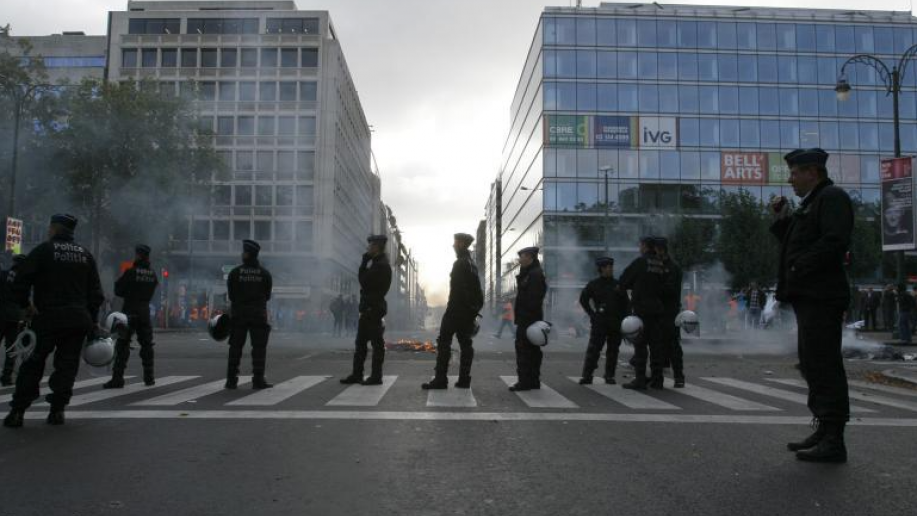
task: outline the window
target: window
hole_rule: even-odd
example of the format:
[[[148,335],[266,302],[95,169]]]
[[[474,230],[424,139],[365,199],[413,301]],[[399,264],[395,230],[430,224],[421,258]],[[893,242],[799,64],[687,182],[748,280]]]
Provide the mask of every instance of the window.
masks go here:
[[[659,91],[659,108],[661,113],[677,113],[679,109],[678,96],[678,86],[671,85],[662,85],[658,87]]]
[[[138,49],[122,49],[122,68],[136,68],[138,65]]]
[[[147,68],[153,68],[157,66],[157,49],[143,49],[142,52],[142,67]]]
[[[257,161],[257,165],[256,170],[263,173],[274,173],[274,155],[273,151],[258,151],[256,157]]]
[[[638,91],[639,99],[639,110],[643,113],[648,112],[650,113],[657,112],[659,108],[659,99],[657,86],[653,85],[642,85]]]
[[[631,52],[618,52],[618,64],[617,68],[618,72],[618,77],[624,79],[637,79],[637,58],[635,53]]]
[[[913,34],[910,28],[895,27],[894,32],[895,44],[894,53],[902,53],[912,46],[914,41]]]
[[[133,18],[129,20],[128,34],[180,34],[180,19],[174,18],[165,19],[155,18]]]
[[[721,134],[720,139],[722,147],[737,148],[740,146],[740,125],[738,120],[734,119],[720,119],[720,130]]]
[[[719,152],[701,152],[700,155],[701,180],[720,180],[721,174],[721,158]]]
[[[674,80],[678,78],[677,71],[677,64],[678,54],[674,53],[658,53],[657,60],[658,78],[665,80]]]
[[[785,94],[786,90],[769,87],[761,87],[758,92],[759,97],[758,114],[765,115],[776,115],[780,114],[781,103]]]
[[[794,25],[790,24],[776,24],[776,42],[778,50],[795,50],[796,44],[796,30]]]
[[[249,101],[255,101],[256,97],[256,82],[240,82],[238,87],[239,91],[239,101]]]
[[[234,205],[237,206],[252,206],[252,187],[247,185],[236,185],[234,188],[235,192]]]
[[[685,80],[696,80],[698,76],[697,61],[697,54],[684,53],[679,54],[678,61],[679,78]]]
[[[780,139],[780,124],[778,121],[766,120],[760,121],[761,148],[779,149],[781,148]]]
[[[319,34],[319,20],[314,18],[268,18],[266,22],[266,32],[270,34]]]
[[[739,87],[740,114],[754,115],[759,113],[758,94],[758,89],[753,87]],[[779,108],[778,104],[774,103],[769,107],[775,114]]]
[[[314,201],[313,197],[314,195],[312,186],[306,186],[298,185],[295,187],[296,191],[296,205],[302,207],[309,207],[313,206]]]
[[[213,204],[217,206],[227,206],[231,205],[231,194],[232,196],[231,186],[227,185],[215,185],[213,191]]]
[[[189,18],[187,21],[187,34],[258,34],[260,24],[258,18],[248,18],[244,19],[236,18],[225,19],[217,18]]]
[[[794,89],[780,89],[780,112],[782,115],[795,116],[799,114],[799,99],[798,90]]]
[[[194,240],[203,241],[209,240],[210,227],[209,226],[209,221],[205,220],[194,220],[192,223],[192,237]]]
[[[680,178],[680,164],[679,153],[675,151],[659,151],[659,165],[660,177],[663,179],[674,179],[676,180]]]
[[[855,28],[855,37],[856,45],[855,43],[856,52],[874,52],[874,47],[873,26],[857,25]]]
[[[596,42],[596,32],[595,19],[593,18],[578,17],[576,20],[576,44],[580,46],[593,46]]]
[[[216,100],[216,82],[211,81],[199,82],[199,99],[203,101],[208,101],[208,102]]]
[[[261,48],[261,67],[263,68],[278,67],[278,48]]]
[[[576,149],[556,149],[556,177],[576,177]]]
[[[690,49],[698,46],[697,29],[697,23],[692,21],[677,21],[678,48]]]
[[[274,221],[274,236],[273,240],[276,241],[287,242],[292,241],[293,225],[292,221]],[[281,188],[278,188],[278,198],[279,200],[279,195]]]
[[[739,49],[752,50],[756,48],[756,25],[753,23],[737,23],[736,26],[737,42],[737,46]]]
[[[304,221],[297,221],[295,226],[296,232],[295,238],[296,240],[296,249],[303,251],[311,251],[313,234],[312,227],[312,222]]]
[[[820,143],[818,146],[827,149],[839,149],[839,137],[838,124],[835,122],[819,122]]]
[[[314,172],[315,152],[297,152],[297,175],[299,179],[312,180],[314,179]]]
[[[696,86],[679,86],[679,104],[681,112],[688,113],[697,113],[699,105],[698,104],[698,91]]]
[[[254,135],[255,123],[255,118],[252,116],[239,116],[237,122],[237,134],[241,136],[249,136]]]
[[[617,89],[615,84],[597,84],[597,111],[617,111]]]
[[[618,107],[619,111],[629,111],[634,112],[638,110],[638,103],[637,86],[633,84],[618,84]]]
[[[778,56],[777,69],[778,67],[778,78],[781,83],[790,84],[794,84],[798,81],[796,62],[796,58],[793,56],[784,56]]]
[[[616,27],[617,37],[617,44],[620,46],[635,46],[637,42],[636,27],[634,20],[622,19],[618,19]]]
[[[258,50],[253,48],[243,48],[240,53],[241,59],[241,67],[246,68],[253,68],[258,66]]]
[[[233,227],[234,239],[236,240],[251,239],[251,221],[247,220],[237,220],[233,222]]]
[[[757,82],[758,78],[757,73],[757,56],[753,55],[742,54],[737,57],[739,75],[738,80],[740,82]]]
[[[206,68],[212,68],[217,67],[218,59],[217,48],[202,48],[201,51],[201,67]]]
[[[799,84],[819,84],[818,77],[818,59],[814,57],[799,56],[797,59],[798,63]]]
[[[796,46],[798,51],[811,52],[816,50],[816,37],[814,25],[804,24],[800,24],[796,26]]]
[[[271,233],[271,221],[260,221],[256,220],[254,223],[254,227],[255,231],[254,238],[260,241],[268,241],[272,240]]]
[[[257,206],[271,206],[273,203],[273,195],[272,186],[263,186],[259,185],[255,187],[255,197]]]
[[[819,100],[818,90],[810,89],[799,89],[799,114],[803,116],[818,116],[819,112],[818,108]]]
[[[676,48],[678,45],[678,33],[675,21],[667,20],[660,20],[656,23],[657,36],[656,34],[657,46],[663,48]]]
[[[701,54],[697,56],[698,66],[698,76],[701,81],[713,81],[717,80],[717,58],[716,54]]]
[[[758,75],[760,82],[767,83],[774,83],[778,82],[777,60],[776,56],[765,56],[763,55],[758,57]]]
[[[596,21],[596,38],[598,46],[615,46],[616,42],[615,19],[599,18]]]
[[[577,91],[576,96],[576,108],[580,111],[594,111],[596,108],[596,85],[593,83],[577,83],[576,86]]]
[[[236,151],[236,171],[252,171],[254,166],[254,153],[251,151]]]
[[[738,69],[737,58],[735,55],[727,54],[720,54],[718,57],[718,71],[720,80],[726,82],[734,82],[738,80]]]
[[[212,220],[213,239],[217,241],[226,241],[230,240],[230,226],[229,221],[223,220]]]
[[[223,102],[234,102],[236,99],[236,82],[219,82],[219,100]]]
[[[260,101],[265,102],[272,102],[277,100],[277,82],[271,82],[267,81],[265,82],[261,82],[259,86],[259,97]]]
[[[220,66],[223,68],[233,68],[237,67],[238,55],[238,50],[233,48],[225,48],[221,50],[221,56]]]
[[[713,49],[717,48],[717,22],[701,22],[697,22],[697,47],[704,49]]]
[[[760,145],[760,139],[759,124],[757,120],[741,120],[740,124],[741,142],[741,146],[744,148],[758,148]]]
[[[577,161],[576,166],[577,172],[577,176],[581,178],[596,178],[598,174],[598,170],[597,151],[593,149],[579,149],[577,152]]]
[[[718,104],[719,97],[718,92],[718,88],[715,86],[701,86],[698,88],[699,104],[699,109],[701,114],[718,114],[719,111]]]
[[[859,117],[875,117],[877,109],[876,104],[876,92],[872,90],[858,90],[856,96],[856,102],[851,104],[857,104],[859,108]]]
[[[596,74],[596,55],[594,51],[590,50],[586,51],[582,50],[578,50],[575,54],[576,58],[576,77],[583,78],[595,78]]]
[[[299,82],[300,97],[300,101],[305,102],[313,102],[317,100],[317,82]]]
[[[281,66],[287,68],[293,68],[297,67],[298,55],[298,49],[292,48],[284,48],[280,50],[281,54]]]
[[[572,111],[576,109],[576,105],[577,83],[556,83],[556,106],[558,110],[568,110]]]
[[[719,107],[720,113],[727,114],[737,114],[739,111],[739,96],[737,87],[731,86],[721,86],[719,89]]]
[[[644,52],[639,54],[638,55],[638,70],[639,76],[642,80],[657,79],[657,57],[655,53]]]
[[[234,135],[234,120],[232,116],[218,116],[217,119],[217,134],[221,136],[230,136]]]
[[[278,118],[278,136],[290,136],[295,135],[296,118],[291,116],[282,116]]]
[[[725,49],[735,49],[737,44],[736,24],[732,22],[717,22],[717,32],[718,48]]]
[[[279,83],[279,87],[280,95],[279,94],[280,101],[297,101],[297,83],[290,81],[283,81]]]
[[[835,25],[824,24],[826,25],[815,25],[816,41],[815,46],[819,52],[835,52]]]
[[[855,52],[855,41],[854,28],[851,26],[835,26],[835,32],[836,36],[835,40],[836,50],[839,53],[843,53],[847,54]]]
[[[612,79],[617,77],[617,52],[607,52],[599,51],[597,54],[597,78],[608,78]]]
[[[878,139],[878,128],[876,123],[859,123],[859,144],[860,150],[875,151],[879,150]]]
[[[553,70],[554,76],[566,78],[575,78],[577,69],[576,55],[576,51],[558,50],[560,51],[549,52],[548,55],[549,64],[548,65],[549,71]],[[550,64],[551,57],[553,55],[554,64],[553,68]]]
[[[305,137],[311,137],[313,142],[317,133],[316,130],[316,117],[299,117],[299,135]]]
[[[719,120],[713,119],[701,119],[699,122],[700,145],[706,147],[717,147],[720,145],[719,138]]]
[[[795,121],[781,121],[780,124],[781,144],[783,148],[789,149],[798,148],[799,146],[799,123]]]
[[[837,104],[836,93],[831,89],[818,90],[819,100],[819,116],[837,116]]]
[[[681,167],[680,165],[681,172],[680,177],[684,180],[700,180],[700,153],[696,152],[688,152],[682,151],[680,154]]]
[[[318,67],[319,62],[318,53],[318,49],[314,48],[302,48],[301,51],[301,66],[304,68],[314,68]]]
[[[293,206],[293,189],[290,187],[281,185],[277,185],[276,194],[276,202],[277,206]]]
[[[197,68],[197,49],[189,49],[181,49],[181,63],[183,68]]]
[[[161,66],[164,68],[173,68],[177,66],[177,49],[161,49]]]
[[[757,44],[759,49],[764,50],[775,50],[777,45],[776,36],[776,29],[774,24],[770,23],[757,23]]]
[[[288,151],[279,151],[277,154],[277,171],[281,173],[292,173],[295,169],[294,161],[295,153]]]

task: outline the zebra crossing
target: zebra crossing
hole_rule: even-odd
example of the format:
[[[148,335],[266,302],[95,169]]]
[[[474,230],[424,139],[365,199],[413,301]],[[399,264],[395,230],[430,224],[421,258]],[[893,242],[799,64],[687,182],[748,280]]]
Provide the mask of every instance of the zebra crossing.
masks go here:
[[[423,412],[437,418],[432,410],[446,409],[463,410],[468,419],[475,419],[474,411],[498,409],[501,414],[564,413],[575,419],[583,413],[594,418],[596,412],[623,417],[630,412],[637,412],[650,419],[670,417],[680,421],[711,414],[736,414],[740,421],[753,421],[756,414],[774,421],[785,421],[783,414],[807,417],[805,384],[799,379],[766,377],[759,380],[724,377],[703,377],[695,379],[682,389],[674,389],[667,378],[665,391],[635,391],[601,383],[579,387],[577,377],[553,377],[550,382],[543,381],[540,390],[510,392],[505,387],[516,382],[515,376],[480,377],[471,389],[419,390],[422,377],[387,375],[380,386],[341,385],[329,375],[299,375],[279,382],[271,389],[253,391],[245,388],[252,381],[250,376],[239,377],[239,390],[225,391],[223,379],[213,380],[191,374],[160,377],[152,387],[135,380],[121,389],[104,390],[99,387],[106,378],[89,378],[76,382],[70,406],[74,414],[87,407],[93,417],[105,417],[106,412],[117,412],[125,417],[165,417],[160,409],[180,409],[185,416],[201,407],[221,406],[219,411],[198,411],[222,417],[267,417],[260,409],[271,409],[276,417],[294,417],[278,409],[289,409],[306,403],[319,409],[308,413],[360,414],[337,409],[372,409],[397,407],[399,412],[385,412],[413,419]],[[887,417],[891,412],[909,425],[917,426],[917,392],[894,387],[851,381],[850,397],[858,403],[852,407],[855,417],[865,414]],[[8,402],[12,395],[8,388],[0,397],[0,402]],[[458,379],[450,376],[450,385]],[[46,381],[41,390],[47,390]]]

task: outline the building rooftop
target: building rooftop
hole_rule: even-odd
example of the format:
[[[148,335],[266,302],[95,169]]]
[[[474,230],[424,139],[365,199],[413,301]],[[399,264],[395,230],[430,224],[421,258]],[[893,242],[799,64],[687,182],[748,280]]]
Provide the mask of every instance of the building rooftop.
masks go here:
[[[594,14],[606,14],[622,16],[677,16],[746,19],[759,20],[763,18],[780,19],[790,21],[808,20],[813,21],[855,22],[868,23],[883,22],[890,23],[915,23],[916,19],[908,11],[848,10],[808,8],[787,8],[769,7],[694,5],[654,3],[619,3],[603,2],[597,7],[547,7],[544,13],[555,14],[575,14],[588,12]]]
[[[182,0],[178,1],[156,0],[128,0],[127,9],[131,11],[231,11],[247,10],[262,11],[268,10],[283,11],[297,10],[296,2],[289,0],[206,0],[188,1]]]

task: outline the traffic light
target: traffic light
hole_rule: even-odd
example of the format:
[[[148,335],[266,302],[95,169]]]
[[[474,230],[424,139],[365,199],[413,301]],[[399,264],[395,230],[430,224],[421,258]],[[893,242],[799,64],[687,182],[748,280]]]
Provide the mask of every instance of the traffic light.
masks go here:
[[[169,276],[169,272],[167,269],[163,268],[162,271],[162,275],[163,279],[167,279]]]

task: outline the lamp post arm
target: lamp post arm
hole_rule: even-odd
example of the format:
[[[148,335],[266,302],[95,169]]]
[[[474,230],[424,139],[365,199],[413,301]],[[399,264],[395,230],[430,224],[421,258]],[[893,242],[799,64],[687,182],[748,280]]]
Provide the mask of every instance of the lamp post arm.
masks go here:
[[[899,59],[898,65],[899,81],[899,90],[900,88],[900,82],[907,76],[905,75],[909,62],[917,56],[917,43],[908,49],[903,53]]]
[[[869,54],[859,54],[851,57],[842,65],[839,76],[844,77],[847,66],[853,64],[863,64],[871,67],[877,71],[882,81],[886,87],[886,95],[891,94],[896,86],[892,76],[892,72],[882,60]]]

